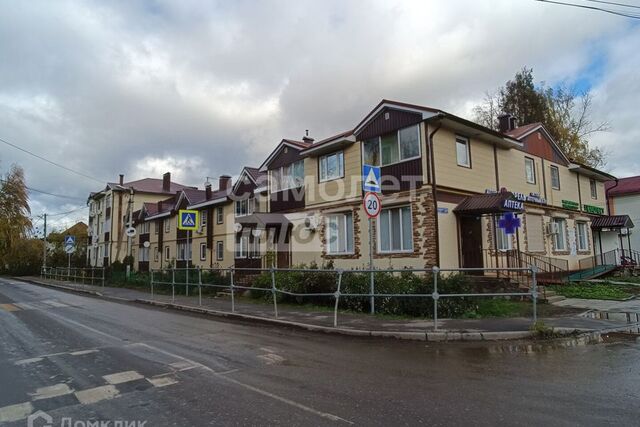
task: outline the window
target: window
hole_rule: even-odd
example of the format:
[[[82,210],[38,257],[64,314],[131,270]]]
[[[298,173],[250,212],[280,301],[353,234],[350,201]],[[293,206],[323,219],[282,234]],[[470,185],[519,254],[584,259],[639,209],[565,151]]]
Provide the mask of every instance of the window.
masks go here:
[[[369,139],[363,143],[363,163],[368,165],[379,166],[384,166],[415,158],[420,156],[420,146],[419,125],[414,125],[383,136]]]
[[[192,246],[185,241],[177,244],[177,248],[176,249],[177,251],[176,256],[177,260],[191,260],[192,258],[191,247]]]
[[[223,224],[224,216],[223,207],[221,206],[216,208],[216,223],[219,224]]]
[[[154,232],[155,234],[159,234],[160,226],[160,224],[157,220],[154,224]]]
[[[159,261],[160,251],[161,250],[157,247],[154,247],[153,249],[154,257],[154,261],[157,262]]]
[[[217,241],[216,244],[216,260],[221,261],[222,261],[224,257],[224,252],[223,254],[224,249],[224,245],[223,241]]]
[[[347,213],[345,214],[332,214],[327,217],[327,252],[330,254],[344,254],[353,253],[353,243],[354,239],[353,220],[352,213]]]
[[[235,258],[246,258],[248,254],[248,250],[249,236],[246,234],[242,234],[237,236],[236,235],[235,254]]]
[[[170,231],[170,219],[165,219],[164,222],[164,231],[165,233],[169,233]]]
[[[200,212],[200,226],[201,228],[206,226],[207,222],[207,217],[208,211],[204,210],[203,210],[201,211]]]
[[[506,234],[505,229],[501,228],[496,224],[496,246],[499,251],[507,251],[512,249],[512,240],[510,235]]]
[[[252,214],[254,210],[254,198],[239,200],[235,201],[235,216],[237,217],[246,216]]]
[[[382,210],[378,221],[379,229],[379,250],[382,252],[409,252],[413,251],[412,233],[413,232],[411,214],[411,210],[409,206],[404,207],[390,208]]]
[[[169,260],[170,258],[170,248],[171,247],[167,246],[165,248],[165,260]]]
[[[206,243],[201,243],[200,246],[200,260],[202,261],[206,260]]]
[[[460,136],[456,136],[456,152],[457,162],[458,166],[461,166],[470,168],[471,166],[469,144],[469,140],[466,138]]]
[[[591,198],[593,199],[597,199],[597,183],[595,179],[590,179],[590,188]]]
[[[108,258],[109,256],[109,249],[110,245],[108,244],[107,243],[104,247],[104,257]]]
[[[304,160],[298,160],[298,161],[271,171],[271,192],[275,192],[300,187],[304,184]]]
[[[588,241],[588,237],[587,224],[583,222],[576,222],[577,234],[577,249],[580,251],[589,251]]]
[[[344,176],[344,160],[343,153],[344,152],[340,151],[335,153],[330,154],[320,157],[319,161],[320,169],[320,173],[319,178],[321,182],[341,178]]]
[[[560,181],[559,170],[557,166],[550,166],[551,180],[551,185],[552,189],[559,190],[560,190]]]
[[[140,234],[148,234],[150,231],[150,223],[148,222],[143,222],[140,226]]]
[[[139,250],[139,256],[138,260],[141,262],[148,262],[149,260],[149,248],[147,247],[141,247]]]
[[[566,226],[566,220],[564,219],[556,218],[552,221],[557,224],[558,232],[554,236],[554,246],[556,251],[566,251],[566,233],[567,235]]]
[[[533,159],[531,158],[525,157],[525,171],[526,179],[527,183],[534,184],[536,183],[535,168],[535,164]]]

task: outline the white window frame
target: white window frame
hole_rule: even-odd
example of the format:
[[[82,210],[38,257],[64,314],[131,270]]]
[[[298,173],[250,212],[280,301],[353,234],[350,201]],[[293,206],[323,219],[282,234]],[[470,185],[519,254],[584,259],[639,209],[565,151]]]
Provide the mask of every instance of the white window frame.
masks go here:
[[[156,246],[153,247],[154,258],[154,262],[158,262],[159,260],[160,255],[160,251],[158,247]]]
[[[377,247],[378,253],[414,253],[414,247],[413,234],[411,234],[411,245],[410,249],[403,248],[399,250],[393,249],[386,250],[382,250],[381,231],[382,223],[381,225],[382,213],[383,211],[394,210],[400,210],[403,208],[409,208],[409,216],[413,222],[412,209],[410,205],[401,205],[399,206],[394,206],[382,209],[380,214],[377,219]],[[404,240],[402,219],[402,215],[400,215],[400,238],[401,246],[404,246]],[[389,229],[389,237],[392,241],[392,230],[391,223],[390,220],[388,225]],[[413,224],[411,224],[411,229],[413,229]],[[391,244],[388,246],[391,247]]]
[[[207,224],[207,211],[205,210],[203,210],[199,212],[200,220],[200,226],[201,228],[206,226]]]
[[[167,262],[170,258],[170,246],[165,246],[165,260],[167,260]]]
[[[382,165],[382,150],[381,141],[382,137],[389,134],[382,135],[366,140],[362,142],[361,153],[361,159],[363,164],[369,164],[365,162],[365,152],[364,145],[368,142],[373,140],[377,140],[378,148],[379,164],[373,166],[383,167],[401,163],[420,158],[422,157],[421,129],[419,124],[409,126],[396,130],[396,139],[398,150],[398,161],[396,162],[386,164]],[[400,137],[400,131],[407,129],[413,127],[418,127],[418,154],[419,155],[403,159],[401,158]]]
[[[170,218],[168,218],[164,220],[164,232],[166,233],[170,233],[170,229],[171,229],[170,225],[171,222]]]
[[[224,222],[224,211],[222,206],[220,206],[216,208],[216,223],[219,224],[223,224]]]
[[[533,158],[529,157],[525,157],[525,178],[527,183],[532,184],[536,184],[536,178],[535,161]],[[529,163],[531,165],[532,179],[532,180],[529,179],[528,168]]]
[[[201,261],[205,261],[206,259],[206,243],[201,243],[200,246],[200,259]]]
[[[243,259],[248,258],[249,248],[249,234],[244,233],[236,236],[234,240],[235,244],[234,251],[234,259]]]
[[[499,227],[496,219],[495,231],[496,229],[496,246],[497,250],[501,252],[505,252],[513,249],[513,242],[511,236],[505,232],[504,228]]]
[[[158,221],[154,221],[154,234],[159,234],[160,226],[159,222]]]
[[[590,191],[591,199],[597,200],[598,196],[597,191],[597,182],[595,179],[591,178],[590,179],[589,183],[590,187]]]
[[[272,170],[270,170],[270,192],[274,193],[291,189],[299,188],[304,186],[305,173],[304,168],[304,158]],[[293,175],[294,165],[298,164],[302,164],[302,176],[300,177],[302,181],[296,184]],[[278,179],[274,179],[274,174],[277,170]]]
[[[138,257],[139,262],[149,262],[149,252],[150,248],[148,247],[141,247],[139,250],[138,255],[139,259]]]
[[[554,218],[553,220],[558,226],[558,233],[554,235],[553,243],[555,251],[567,251],[567,223],[566,219],[562,218]],[[562,247],[557,243],[562,242]]]
[[[550,166],[551,188],[555,190],[559,190],[561,189],[560,178],[559,167],[554,165],[550,165]],[[557,185],[554,185],[554,171],[555,171],[557,178]]]
[[[224,242],[222,241],[216,241],[216,260],[219,261],[223,261],[224,259]]]
[[[343,213],[328,214],[325,220],[326,234],[326,253],[332,255],[348,255],[354,253],[354,235],[353,212],[345,212]],[[344,233],[345,251],[331,251],[331,225],[332,218],[342,217],[344,226],[342,230],[338,229],[338,234],[337,238],[340,239],[341,233]],[[351,221],[351,238],[348,240],[348,221]]]
[[[255,198],[251,197],[251,198],[239,200],[236,200],[234,204],[234,213],[235,217],[242,217],[250,215],[254,213],[255,202]],[[244,204],[244,209],[242,208]]]
[[[182,261],[192,261],[192,246],[191,242],[183,241],[176,244],[176,259]]]
[[[321,156],[318,161],[319,169],[319,182],[325,182],[338,179],[344,178],[344,152],[341,150]],[[327,174],[327,163],[329,158],[337,155],[338,168],[337,175],[329,176]]]
[[[459,135],[455,135],[456,151],[456,161],[458,166],[467,168],[471,168],[471,162],[470,143],[469,138]],[[462,163],[458,155],[458,145],[464,145],[466,153],[467,161],[466,163]]]
[[[589,238],[587,224],[586,222],[580,222],[576,221],[576,233],[577,247],[578,251],[589,251]],[[584,241],[584,247],[582,244],[582,238]],[[583,230],[584,234],[580,231]]]

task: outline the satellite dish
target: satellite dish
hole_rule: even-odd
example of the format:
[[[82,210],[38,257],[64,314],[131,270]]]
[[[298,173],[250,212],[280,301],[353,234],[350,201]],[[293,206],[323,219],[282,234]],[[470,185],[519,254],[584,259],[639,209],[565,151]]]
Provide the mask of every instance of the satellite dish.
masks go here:
[[[241,232],[243,228],[242,224],[238,223],[235,223],[234,226],[234,231],[237,233]]]
[[[258,228],[256,228],[252,230],[252,235],[257,238],[259,238],[262,234],[263,230]]]
[[[136,229],[133,227],[128,227],[125,232],[125,234],[129,237],[134,237],[136,234]]]
[[[149,241],[145,241],[143,244],[143,245],[145,248],[149,248],[150,247],[150,243]]]

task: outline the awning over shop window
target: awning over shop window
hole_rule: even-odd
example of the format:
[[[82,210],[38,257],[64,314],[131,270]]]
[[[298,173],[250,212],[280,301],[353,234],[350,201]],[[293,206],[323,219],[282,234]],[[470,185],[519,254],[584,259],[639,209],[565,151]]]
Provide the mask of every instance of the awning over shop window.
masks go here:
[[[602,216],[596,217],[592,219],[591,228],[600,230],[605,229],[612,229],[633,228],[634,225],[631,219],[628,215],[614,215],[610,216]]]
[[[466,198],[453,210],[456,214],[467,215],[477,215],[498,214],[508,212],[522,212],[524,209],[524,203],[516,198],[511,192],[504,191],[498,193],[474,195]]]

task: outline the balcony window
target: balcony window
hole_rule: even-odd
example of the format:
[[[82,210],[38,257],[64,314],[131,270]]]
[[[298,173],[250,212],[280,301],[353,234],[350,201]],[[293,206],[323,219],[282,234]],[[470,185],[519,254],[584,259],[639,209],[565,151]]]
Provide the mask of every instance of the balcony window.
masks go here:
[[[368,165],[379,166],[385,166],[419,157],[420,157],[420,144],[419,125],[414,125],[383,136],[372,138],[363,142],[363,163]]]

